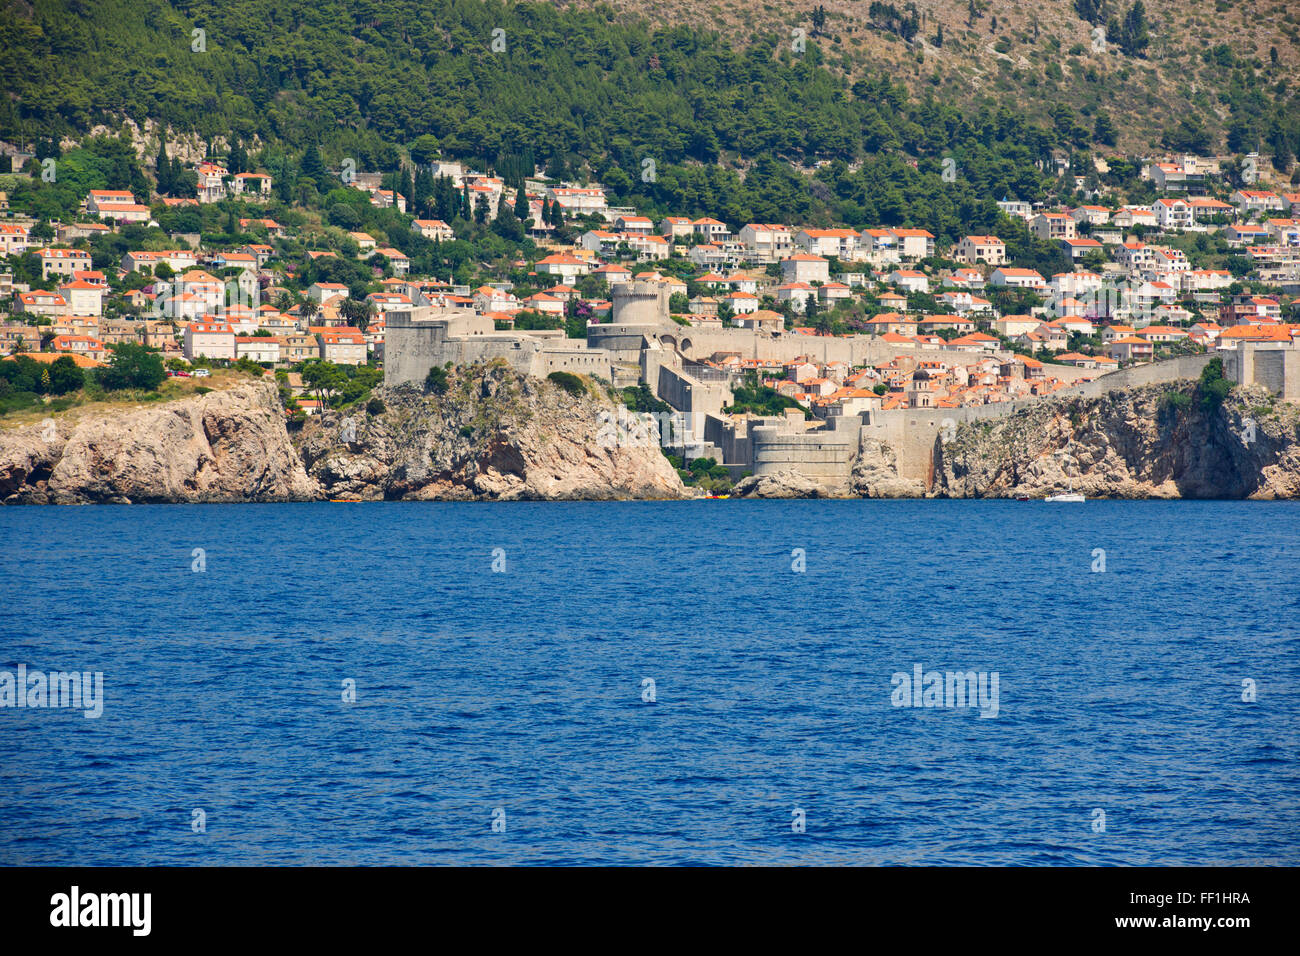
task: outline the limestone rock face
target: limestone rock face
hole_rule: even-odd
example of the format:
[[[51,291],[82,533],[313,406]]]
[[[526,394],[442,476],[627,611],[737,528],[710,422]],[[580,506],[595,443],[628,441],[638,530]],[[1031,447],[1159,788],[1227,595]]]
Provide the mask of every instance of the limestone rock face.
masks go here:
[[[1191,382],[1118,390],[1094,399],[1053,399],[1004,419],[961,425],[951,441],[937,445],[934,493],[950,497],[1044,497],[1069,486],[1089,497],[1122,498],[1293,498],[1300,495],[1300,407],[1276,402],[1263,388],[1237,388],[1219,407],[1205,406]]]
[[[309,474],[330,498],[445,500],[657,499],[693,497],[654,440],[615,429],[617,419],[615,403],[595,386],[576,396],[550,381],[524,377],[500,362],[452,370],[445,394],[429,394],[420,386],[406,384],[378,389],[375,394],[386,406],[381,414],[331,412],[307,422],[296,442]]]
[[[738,497],[781,499],[825,498],[831,496],[825,487],[809,478],[794,471],[783,470],[767,475],[746,477],[736,484],[733,494]]]
[[[909,498],[926,496],[924,482],[903,477],[898,472],[896,455],[887,443],[873,438],[864,438],[858,456],[854,459],[849,486],[851,494],[858,497],[879,498]]]
[[[304,500],[319,497],[319,488],[308,478],[290,442],[275,386],[268,382],[250,382],[232,388],[151,407],[98,409],[59,420],[0,432],[0,501],[15,503],[245,502]]]

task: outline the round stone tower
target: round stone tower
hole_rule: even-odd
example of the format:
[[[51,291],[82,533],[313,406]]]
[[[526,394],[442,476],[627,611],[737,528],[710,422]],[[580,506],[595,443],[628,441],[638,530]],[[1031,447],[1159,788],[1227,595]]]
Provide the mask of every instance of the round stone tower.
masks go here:
[[[669,287],[663,283],[642,280],[615,284],[612,288],[612,324],[639,325],[659,325],[669,322]]]

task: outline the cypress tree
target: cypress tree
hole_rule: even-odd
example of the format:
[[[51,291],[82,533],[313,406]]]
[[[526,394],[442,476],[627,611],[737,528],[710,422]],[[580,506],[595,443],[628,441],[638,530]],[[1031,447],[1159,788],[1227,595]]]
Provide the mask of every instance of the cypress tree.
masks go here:
[[[162,194],[170,194],[174,185],[173,167],[166,151],[165,139],[160,136],[160,142],[159,149],[155,164],[155,170],[157,182],[157,193]]]

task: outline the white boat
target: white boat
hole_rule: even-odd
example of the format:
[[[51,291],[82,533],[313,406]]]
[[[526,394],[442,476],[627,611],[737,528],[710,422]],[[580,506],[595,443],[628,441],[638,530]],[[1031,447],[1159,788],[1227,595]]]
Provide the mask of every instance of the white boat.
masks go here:
[[[1047,496],[1044,500],[1048,502],[1063,502],[1068,503],[1083,502],[1087,500],[1083,494],[1073,492],[1072,480],[1070,480],[1067,492],[1055,494]]]

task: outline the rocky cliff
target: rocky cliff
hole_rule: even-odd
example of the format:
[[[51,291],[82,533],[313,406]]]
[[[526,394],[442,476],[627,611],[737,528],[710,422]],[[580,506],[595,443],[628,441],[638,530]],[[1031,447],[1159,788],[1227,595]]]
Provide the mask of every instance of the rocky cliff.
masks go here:
[[[852,494],[857,497],[882,498],[898,498],[925,497],[925,482],[904,477],[899,474],[897,457],[893,449],[886,443],[878,439],[864,437],[859,452],[852,465],[849,487]]]
[[[1053,399],[1004,419],[961,425],[950,440],[936,442],[934,495],[954,497],[1040,497],[1068,487],[1091,497],[1128,498],[1242,498],[1265,499],[1300,497],[1300,407],[1275,402],[1266,390],[1256,387],[1235,389],[1222,404],[1206,404],[1191,381],[1118,390],[1094,399]]]
[[[309,419],[291,439],[274,384],[256,381],[160,405],[86,407],[40,423],[0,431],[0,501],[7,503],[258,502],[336,498],[386,499],[598,499],[694,497],[652,439],[615,430],[615,403],[594,385],[576,396],[549,381],[528,379],[501,365],[453,371],[446,394],[432,395],[413,385],[375,391],[384,411],[372,415],[363,408]]]
[[[6,503],[245,502],[300,500],[319,496],[319,489],[307,476],[287,434],[276,388],[268,382],[249,382],[235,387],[157,406],[116,406],[84,409],[29,426],[0,432],[0,499]]]
[[[442,395],[411,385],[377,390],[370,408],[312,418],[290,437],[274,385],[256,381],[161,405],[89,406],[31,425],[0,430],[0,500],[5,503],[260,502],[330,498],[455,500],[680,498],[699,494],[684,486],[653,440],[614,429],[617,405],[595,385],[573,394],[552,382],[522,377],[502,364],[454,370]],[[949,440],[936,440],[932,497],[1040,497],[1072,486],[1091,498],[1300,498],[1300,406],[1277,403],[1261,388],[1237,388],[1220,404],[1206,404],[1192,382],[1115,391],[1096,399],[1051,399],[1007,418],[961,425]],[[890,446],[868,438],[853,464],[847,493],[862,497],[923,497],[923,483],[900,477]],[[838,494],[793,472],[741,481],[736,494],[757,497],[824,497]]]
[[[309,474],[330,498],[456,500],[678,498],[692,496],[654,441],[614,430],[615,404],[595,386],[575,396],[549,380],[526,378],[502,363],[462,368],[451,372],[445,394],[427,394],[423,388],[410,384],[376,390],[375,395],[384,405],[382,413],[333,413],[308,421],[295,441]]]

